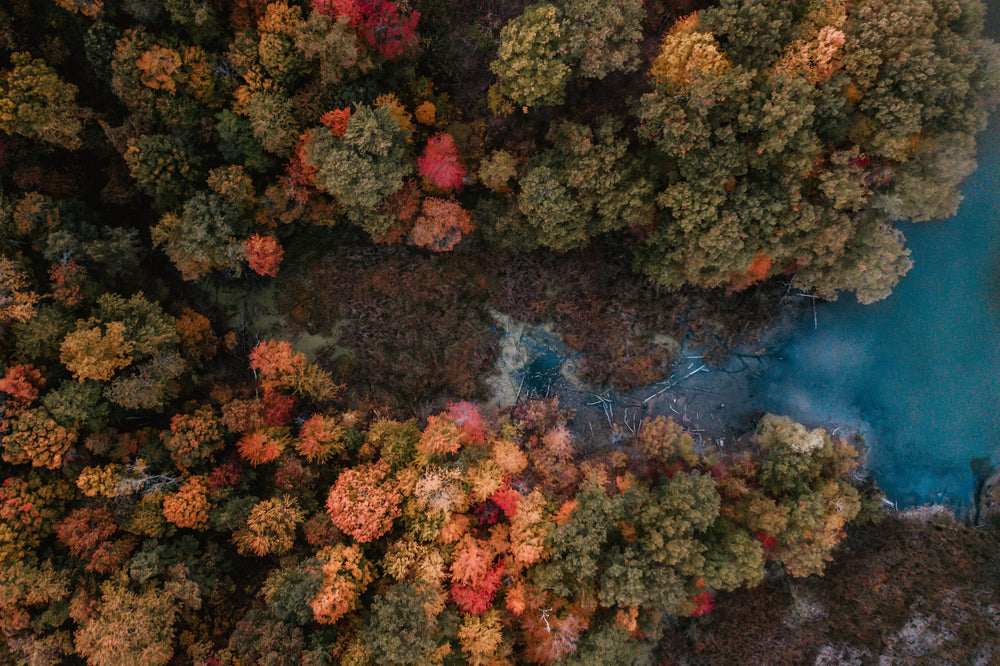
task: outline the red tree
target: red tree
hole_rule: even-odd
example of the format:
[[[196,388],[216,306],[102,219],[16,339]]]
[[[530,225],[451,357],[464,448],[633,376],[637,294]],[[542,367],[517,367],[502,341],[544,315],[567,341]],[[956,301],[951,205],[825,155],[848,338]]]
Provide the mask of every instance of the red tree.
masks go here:
[[[466,172],[465,166],[459,161],[457,148],[451,135],[447,133],[441,133],[433,136],[429,139],[422,154],[417,163],[419,173],[430,181],[437,187],[443,190],[450,191],[460,187]]]
[[[402,53],[404,49],[416,40],[416,27],[419,20],[419,13],[414,11],[407,15],[403,14],[395,3],[388,0],[313,0],[312,6],[315,11],[335,18],[346,17],[350,24],[369,47],[377,49],[384,58],[392,58]]]

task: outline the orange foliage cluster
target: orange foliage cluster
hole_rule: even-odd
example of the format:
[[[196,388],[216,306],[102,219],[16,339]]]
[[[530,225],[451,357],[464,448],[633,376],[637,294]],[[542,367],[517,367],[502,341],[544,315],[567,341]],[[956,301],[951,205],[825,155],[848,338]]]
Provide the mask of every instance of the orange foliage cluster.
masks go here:
[[[111,513],[106,507],[82,507],[73,511],[55,527],[56,536],[60,543],[67,547],[72,555],[87,561],[86,570],[104,574],[110,573],[120,567],[128,557],[137,544],[133,538],[127,537],[115,540],[110,539],[119,530]]]
[[[172,417],[169,434],[164,435],[163,441],[173,460],[183,472],[198,459],[208,458],[224,444],[224,430],[222,424],[211,405],[197,409],[193,414],[178,414]]]
[[[272,236],[266,236],[255,234],[244,241],[244,251],[250,268],[259,275],[275,277],[285,251],[278,240]]]
[[[2,440],[4,460],[13,464],[30,464],[36,467],[44,467],[50,469],[59,469],[63,464],[66,454],[77,439],[77,432],[59,425],[43,408],[23,412],[13,423],[11,430]]]
[[[505,574],[505,562],[503,557],[494,563],[495,555],[487,544],[483,544],[465,535],[454,551],[452,564],[450,568],[451,578],[450,596],[463,611],[476,614],[482,614],[492,605],[494,597]]]
[[[291,343],[284,341],[268,340],[257,345],[251,352],[249,356],[251,368],[260,373],[266,386],[269,382],[299,371],[308,363],[304,354],[293,350]]]
[[[265,387],[262,403],[262,415],[265,423],[271,427],[287,425],[291,421],[294,416],[296,408],[296,401],[295,396],[278,393]]]
[[[323,562],[322,569],[323,578],[321,590],[310,602],[314,617],[320,623],[331,624],[335,623],[348,612],[357,608],[360,595],[374,579],[374,567],[365,559],[358,545],[338,544],[321,550],[316,557]]]
[[[237,444],[240,456],[255,467],[276,460],[289,441],[286,437],[277,436],[265,430],[244,434]]]
[[[347,123],[351,116],[351,110],[348,106],[346,108],[329,111],[320,116],[319,121],[320,123],[330,129],[331,133],[337,137],[341,137],[345,134],[347,127]]]
[[[39,371],[30,364],[7,366],[4,377],[0,381],[0,392],[6,393],[13,401],[22,406],[29,405],[39,397],[39,388],[45,383]]]
[[[402,498],[394,478],[389,477],[390,468],[383,460],[373,464],[362,465],[342,472],[328,494],[326,506],[334,525],[361,543],[366,543],[379,538],[389,531],[395,519],[401,515],[400,505]]]
[[[74,375],[81,382],[87,379],[106,381],[112,378],[116,371],[130,365],[132,361],[130,354],[135,343],[125,338],[125,325],[121,322],[114,321],[105,325],[103,332],[100,326],[89,328],[82,328],[66,336],[61,344],[61,361]]]
[[[422,213],[415,221],[410,237],[414,245],[436,251],[450,251],[468,234],[474,230],[469,212],[463,209],[457,201],[428,197],[422,203]]]
[[[204,362],[215,356],[219,344],[219,340],[212,330],[211,323],[208,318],[189,308],[185,308],[180,316],[176,318],[175,327],[181,344],[186,356],[198,362]]]
[[[264,413],[264,407],[261,401],[256,399],[251,400],[233,399],[226,403],[222,409],[222,420],[228,430],[234,433],[242,433],[259,430],[265,427]]]
[[[207,495],[207,485],[203,477],[194,476],[189,478],[177,492],[166,496],[163,500],[163,514],[166,520],[181,528],[190,528],[198,530],[206,529],[208,521],[209,503]]]
[[[18,263],[0,254],[0,321],[5,322],[14,321],[25,322],[31,319],[35,311],[35,306],[39,298],[37,294],[27,289],[28,281],[27,276]]]
[[[419,449],[426,456],[438,456],[456,453],[463,445],[463,430],[454,419],[445,414],[428,416],[428,424],[420,438]]]
[[[311,463],[327,461],[331,457],[343,451],[343,437],[346,431],[333,417],[315,414],[304,422],[299,433],[299,439],[296,444],[297,451]]]
[[[174,77],[180,70],[182,63],[180,54],[171,49],[155,45],[149,49],[136,61],[136,65],[142,72],[141,80],[143,84],[151,88],[165,90],[172,94],[176,92],[176,83]]]
[[[295,499],[285,496],[259,502],[253,507],[244,527],[236,532],[233,539],[242,554],[250,552],[258,556],[265,556],[271,554],[283,554],[289,551],[294,544],[296,528],[304,516]]]
[[[732,274],[730,280],[730,290],[735,291],[740,291],[766,278],[772,266],[772,258],[764,254],[763,251],[758,251],[747,270],[742,274]]]
[[[50,280],[53,298],[67,307],[72,307],[81,303],[82,299],[81,289],[87,278],[86,271],[73,260],[69,259],[55,264],[50,268]]]

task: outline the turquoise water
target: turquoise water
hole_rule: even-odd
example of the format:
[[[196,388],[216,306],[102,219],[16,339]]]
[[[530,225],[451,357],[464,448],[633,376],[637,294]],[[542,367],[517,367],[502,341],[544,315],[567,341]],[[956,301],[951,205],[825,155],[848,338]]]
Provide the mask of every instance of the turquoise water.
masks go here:
[[[816,307],[816,319],[806,316],[802,329],[782,351],[781,358],[757,383],[754,391],[763,408],[811,423],[841,423],[858,428],[869,443],[869,469],[889,499],[903,506],[932,502],[966,505],[973,497],[974,479],[969,463],[977,457],[1000,462],[1000,276],[1000,128],[995,120],[979,142],[979,168],[961,187],[964,199],[956,217],[940,222],[901,225],[916,264],[887,300],[863,307],[851,296]]]

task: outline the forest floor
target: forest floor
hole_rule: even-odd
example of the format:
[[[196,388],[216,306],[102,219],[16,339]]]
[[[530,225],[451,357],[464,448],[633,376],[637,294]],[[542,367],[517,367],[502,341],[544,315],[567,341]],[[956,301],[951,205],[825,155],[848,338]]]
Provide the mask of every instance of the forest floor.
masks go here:
[[[557,397],[562,408],[574,411],[571,427],[586,451],[600,450],[635,432],[644,418],[668,417],[683,425],[692,435],[699,451],[715,451],[726,457],[751,447],[750,438],[763,412],[753,394],[755,383],[767,370],[789,338],[801,325],[810,303],[802,296],[789,295],[786,302],[780,303],[770,324],[749,340],[720,354],[719,349],[706,350],[700,345],[682,344],[664,335],[661,343],[672,348],[674,360],[669,374],[655,383],[625,391],[593,386],[580,378],[580,355],[567,347],[553,322],[529,325],[494,311],[493,315],[502,334],[496,372],[488,381],[492,393],[489,407],[511,406],[521,399]],[[834,422],[809,424],[835,431],[863,451],[865,446],[856,430]]]

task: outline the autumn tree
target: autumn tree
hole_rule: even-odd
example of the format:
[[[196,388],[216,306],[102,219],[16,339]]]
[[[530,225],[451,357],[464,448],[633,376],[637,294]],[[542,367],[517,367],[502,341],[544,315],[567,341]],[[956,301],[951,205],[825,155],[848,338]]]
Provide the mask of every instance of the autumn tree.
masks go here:
[[[276,277],[277,273],[284,251],[277,239],[272,236],[265,236],[258,234],[254,234],[243,242],[243,246],[250,269],[262,276]]]
[[[41,540],[51,534],[57,521],[62,517],[66,503],[77,496],[75,487],[64,479],[37,472],[26,478],[21,476],[8,476],[0,486],[0,561],[5,563],[24,559],[29,552],[36,548]]]
[[[344,437],[346,433],[345,428],[333,417],[316,414],[307,419],[301,426],[295,445],[298,452],[310,462],[324,462],[333,456],[343,452],[345,447]]]
[[[462,208],[456,200],[427,197],[422,204],[421,213],[416,219],[410,234],[411,241],[414,245],[436,251],[450,251],[468,234],[474,230],[470,213]]]
[[[327,498],[326,506],[334,525],[363,544],[379,538],[391,529],[393,522],[401,513],[400,504],[402,498],[395,485],[395,481],[389,474],[389,466],[381,461],[346,470],[339,475]]]
[[[110,322],[103,327],[81,328],[65,337],[61,347],[61,361],[73,373],[75,378],[81,382],[88,379],[104,381],[110,380],[117,370],[128,366],[133,362],[130,354],[135,343],[125,339],[125,326],[120,322]]]
[[[258,556],[265,556],[271,554],[283,554],[291,550],[295,540],[295,532],[304,515],[295,499],[286,494],[256,503],[247,518],[246,525],[234,533],[233,540],[241,554],[253,553]]]
[[[298,24],[294,35],[295,45],[304,56],[318,63],[321,82],[325,85],[336,85],[371,69],[374,65],[366,50],[360,45],[357,32],[351,29],[351,19],[347,16],[332,16],[327,12],[317,8],[312,11],[304,21]]]
[[[111,402],[130,409],[155,408],[162,406],[176,391],[175,381],[186,366],[176,349],[178,338],[174,319],[162,311],[159,305],[150,301],[140,292],[127,298],[107,292],[99,298],[88,319],[77,320],[76,330],[65,337],[61,347],[61,359],[79,381],[94,380],[107,382],[103,393]]]
[[[184,472],[198,460],[209,458],[224,445],[224,427],[212,406],[204,406],[189,414],[176,414],[171,418],[169,433],[164,433],[163,443],[177,467]]]
[[[317,594],[309,603],[316,620],[321,623],[334,624],[345,615],[358,607],[360,596],[374,579],[375,571],[371,563],[366,559],[357,545],[337,544],[319,551],[316,557],[321,562],[322,584]]]
[[[10,400],[20,405],[27,406],[39,398],[39,389],[45,382],[39,371],[30,364],[11,365],[6,368],[4,376],[0,381],[0,391],[8,395]]]
[[[66,454],[77,441],[77,432],[58,425],[45,409],[41,407],[25,411],[10,425],[10,431],[3,437],[3,460],[12,464],[30,464],[34,466],[55,469],[62,467]]]
[[[27,275],[19,264],[5,256],[0,255],[0,323],[6,324],[12,321],[25,323],[30,320],[35,312],[35,305],[40,297],[28,288],[28,279]]]
[[[87,620],[75,633],[74,642],[78,653],[96,666],[110,666],[125,663],[140,663],[154,665],[166,665],[173,655],[173,638],[176,609],[174,600],[160,590],[154,589],[138,594],[130,590],[119,581],[110,580],[101,587],[101,601],[94,616]]]
[[[236,444],[241,457],[255,467],[276,460],[287,445],[289,441],[288,437],[278,429],[266,429],[245,433]]]
[[[416,41],[416,27],[419,20],[419,13],[415,11],[408,13],[402,10],[396,1],[389,0],[316,0],[312,5],[317,12],[336,18],[343,18],[347,21],[366,45],[377,50],[386,59],[398,56],[408,47]]]
[[[285,341],[267,340],[257,345],[251,352],[249,358],[251,368],[259,374],[265,393],[265,400],[278,400],[277,391],[288,391],[320,401],[328,399],[339,390],[328,373],[307,360],[304,354],[294,351],[291,344]]]
[[[10,643],[11,639],[24,635],[26,630],[33,629],[32,633],[42,634],[46,624],[62,622],[66,616],[57,611],[58,606],[65,604],[72,593],[72,579],[70,574],[54,566],[51,560],[40,561],[34,558],[6,561],[0,571],[0,634]]]
[[[189,477],[178,491],[164,497],[162,507],[164,517],[178,527],[200,530],[207,527],[210,506],[207,493],[207,486],[203,477]]]
[[[93,507],[85,506],[74,510],[54,528],[58,541],[66,547],[73,556],[86,560],[86,570],[104,574],[109,574],[121,567],[137,544],[133,537],[128,535],[114,539],[110,538],[119,530],[110,511],[105,507]]]
[[[218,351],[219,340],[213,332],[210,320],[205,316],[189,308],[185,308],[177,318],[175,326],[184,356],[194,364],[199,365],[213,358]]]
[[[442,190],[449,191],[457,189],[461,187],[466,170],[464,165],[459,161],[457,148],[451,135],[447,133],[440,133],[429,138],[422,155],[417,159],[417,166],[419,174],[430,181],[434,186]]]

